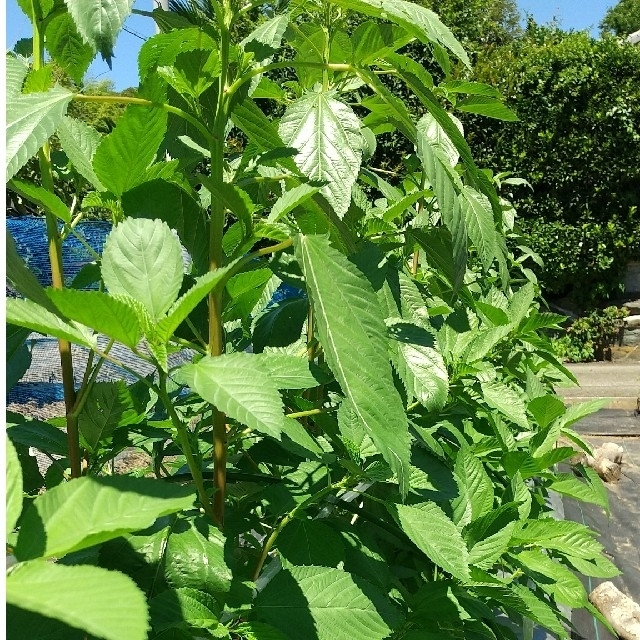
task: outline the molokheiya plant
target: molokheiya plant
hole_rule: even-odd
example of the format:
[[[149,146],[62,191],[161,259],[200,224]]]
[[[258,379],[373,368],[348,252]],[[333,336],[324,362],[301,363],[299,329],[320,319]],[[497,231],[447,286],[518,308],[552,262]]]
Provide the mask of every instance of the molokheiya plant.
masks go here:
[[[607,508],[606,492],[589,468],[555,469],[575,453],[558,439],[589,449],[571,426],[601,404],[564,407],[551,385],[570,376],[538,330],[556,326],[562,318],[541,310],[536,284],[504,242],[513,227],[513,211],[497,194],[490,176],[476,167],[453,109],[513,118],[490,87],[451,78],[438,84],[424,68],[401,53],[406,42],[420,40],[448,75],[451,54],[464,66],[466,53],[433,12],[402,0],[355,0],[278,4],[195,1],[152,13],[162,32],[143,44],[139,58],[141,86],[137,98],[86,96],[51,84],[43,49],[78,82],[97,49],[109,58],[114,37],[131,8],[131,0],[36,0],[24,4],[34,26],[32,63],[12,54],[7,57],[8,186],[44,210],[48,223],[55,286],[44,289],[23,263],[8,235],[6,275],[21,297],[7,300],[11,371],[15,380],[26,362],[21,340],[32,330],[61,340],[68,416],[44,422],[8,415],[9,548],[18,562],[6,575],[11,637],[145,639],[149,638],[320,639],[515,638],[512,625],[537,624],[568,638],[566,607],[592,609],[577,574],[602,577],[617,575],[590,528],[554,519],[548,497],[553,491]],[[60,241],[91,206],[110,210],[115,224],[101,255],[66,289],[60,264]],[[64,113],[71,100],[115,100],[130,105],[113,131],[105,137]],[[65,203],[54,195],[48,138],[55,134],[68,160],[68,170],[94,189],[80,202]],[[403,175],[388,175],[372,165],[377,137],[399,131],[415,145]],[[107,477],[105,463],[131,445],[149,452],[153,478]],[[387,74],[405,82],[425,109],[417,121],[384,84]],[[80,387],[74,389],[69,344],[84,346],[91,353]],[[13,178],[36,152],[40,157],[41,185]],[[117,365],[137,382],[97,380],[104,362]],[[27,448],[48,452],[54,462],[43,478]],[[274,302],[273,294],[284,282],[300,294]]]

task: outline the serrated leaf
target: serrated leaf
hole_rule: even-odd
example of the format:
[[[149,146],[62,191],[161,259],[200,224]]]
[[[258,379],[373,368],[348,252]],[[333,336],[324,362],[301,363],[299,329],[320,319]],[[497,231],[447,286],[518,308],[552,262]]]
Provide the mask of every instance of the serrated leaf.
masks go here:
[[[156,154],[166,132],[167,112],[161,108],[136,105],[130,105],[119,119],[117,125],[113,131],[102,139],[93,156],[93,169],[101,184],[118,197],[141,182],[145,177],[147,170],[156,158]]]
[[[77,325],[73,322],[68,322],[40,305],[30,300],[7,298],[6,303],[6,322],[30,329],[44,335],[48,335],[90,348],[95,347],[95,339],[84,327]]]
[[[78,31],[71,15],[67,11],[54,14],[46,23],[45,32],[45,39],[46,47],[52,58],[77,84],[81,84],[84,76],[95,55],[96,49],[84,42]]]
[[[498,257],[498,247],[496,241],[496,233],[491,206],[489,200],[469,186],[465,186],[461,192],[460,201],[465,218],[468,234],[476,249],[485,269],[489,268],[494,259]]]
[[[82,291],[71,289],[50,289],[46,293],[63,315],[132,348],[136,347],[142,335],[142,331],[136,311],[124,301],[99,291]]]
[[[605,407],[610,403],[610,399],[604,398],[598,398],[581,403],[571,404],[566,410],[560,421],[563,429],[565,429],[573,424]]]
[[[363,143],[359,120],[350,107],[334,98],[334,93],[320,90],[310,92],[293,102],[287,109],[280,122],[279,133],[286,146],[294,147],[299,151],[294,160],[302,172],[310,179],[327,183],[320,191],[334,208],[337,214],[342,218],[346,213],[351,203],[351,189],[358,176],[362,157]]]
[[[590,469],[582,467],[582,472],[585,482],[573,475],[568,473],[560,473],[556,474],[554,479],[548,487],[552,490],[584,502],[598,505],[608,512],[609,508],[608,498],[606,490],[597,474]]]
[[[6,82],[5,86],[7,102],[11,100],[16,95],[21,93],[23,83],[28,72],[29,68],[22,59],[19,58],[14,55],[7,53],[5,58],[6,70]]]
[[[64,117],[59,125],[57,134],[63,149],[75,169],[97,190],[102,192],[105,188],[96,175],[92,165],[93,158],[102,138],[99,132],[84,122],[70,117]]]
[[[320,187],[315,187],[307,184],[303,184],[287,191],[274,203],[268,218],[268,222],[275,222],[287,215],[314,195],[320,191]]]
[[[551,395],[544,395],[536,398],[529,402],[527,407],[530,412],[538,423],[541,429],[545,429],[557,418],[563,415],[566,409],[564,404],[558,397]]]
[[[299,357],[292,355],[276,353],[264,353],[255,355],[255,359],[258,364],[271,378],[278,389],[302,389],[313,388],[319,384],[311,368],[311,365],[306,355]],[[315,370],[319,371],[318,367],[314,365]]]
[[[253,53],[256,61],[262,61],[274,55],[280,47],[283,36],[289,21],[289,15],[284,13],[267,20],[255,28],[240,44],[245,51]]]
[[[515,112],[508,108],[499,98],[483,95],[476,95],[456,102],[455,108],[458,110],[485,116],[504,121],[520,121]]]
[[[165,314],[177,298],[183,278],[183,261],[180,243],[166,224],[158,220],[140,219],[127,219],[116,227],[108,236],[104,246],[102,261],[102,276],[110,295],[124,295],[139,301],[149,313],[153,320],[158,320]]]
[[[13,444],[9,437],[5,435],[6,455],[6,524],[5,529],[7,534],[11,533],[15,527],[22,510],[23,492],[22,472],[17,453]]]
[[[244,622],[234,627],[234,632],[240,635],[243,639],[250,640],[286,640],[286,637],[278,630],[270,625],[259,622],[250,621],[248,622]]]
[[[167,629],[192,627],[204,629],[210,629],[218,626],[218,618],[219,606],[213,596],[196,589],[188,588],[181,588],[173,590],[167,590],[152,598],[149,603],[152,625],[156,633]]]
[[[278,553],[289,563],[298,566],[312,566],[335,567],[344,560],[344,550],[340,536],[330,527],[317,520],[299,519],[293,520],[282,532],[278,537],[277,542]]]
[[[425,503],[418,505],[411,506],[405,505],[387,505],[388,510],[395,517],[403,531],[416,545],[420,550],[436,564],[456,578],[464,582],[470,579],[467,547],[458,528],[435,503]]]
[[[65,0],[69,12],[73,18],[78,31],[86,43],[100,53],[111,69],[111,59],[116,38],[132,10],[134,0]]]
[[[127,386],[123,380],[109,382],[98,382],[93,385],[88,393],[83,409],[78,418],[78,426],[85,445],[90,450],[95,450],[99,443],[110,437],[117,427],[140,423],[146,415],[147,398],[137,395],[134,388]]]
[[[120,536],[127,532],[142,530],[151,525],[158,517],[189,508],[193,505],[194,496],[190,488],[176,485],[160,484],[153,480],[126,476],[86,477],[73,479],[38,496],[24,515],[15,551],[16,556],[20,561],[41,557],[58,557]],[[67,526],[70,521],[75,523],[74,527]]]
[[[52,618],[106,640],[147,640],[148,614],[145,596],[128,576],[93,566],[67,566],[36,560],[17,565],[6,577],[6,598],[8,603],[26,610]],[[85,596],[91,592],[91,599]]]
[[[255,608],[258,618],[281,630],[292,640],[300,638],[316,638],[320,640],[384,640],[401,621],[400,615],[380,592],[360,578],[336,569],[320,567],[293,567],[278,573],[258,595],[255,602]]]
[[[412,35],[425,44],[434,43],[447,48],[463,62],[466,66],[470,66],[468,56],[449,28],[445,26],[434,12],[422,6],[403,0],[335,0],[335,4],[377,18],[381,16],[396,23],[405,29]]]
[[[554,610],[551,608],[547,602],[522,585],[518,584],[512,584],[511,588],[516,594],[525,604],[529,612],[528,616],[538,623],[558,636],[561,640],[565,640],[569,637],[565,629]]]
[[[6,181],[10,180],[42,146],[56,130],[65,115],[69,103],[72,97],[72,93],[66,89],[57,86],[45,93],[15,94],[7,101],[6,124]]]
[[[364,66],[379,58],[383,58],[388,54],[401,48],[407,44],[411,38],[404,30],[395,25],[386,23],[364,22],[358,26],[351,36],[351,40],[353,48],[353,61]]]
[[[13,443],[35,448],[53,455],[66,456],[68,452],[67,439],[63,431],[50,424],[36,420],[29,419],[18,414],[7,412],[6,422],[7,426],[7,434]]]
[[[490,569],[506,552],[510,546],[511,534],[516,523],[510,522],[499,531],[476,543],[469,551],[469,564],[484,569]]]
[[[355,266],[329,244],[328,239],[318,236],[298,236],[295,240],[296,255],[305,275],[308,291],[312,301],[320,340],[328,363],[346,396],[350,401],[364,428],[398,477],[401,493],[405,496],[408,490],[410,440],[406,416],[400,397],[396,391],[388,358],[386,329],[378,302],[369,282]]]
[[[526,413],[524,402],[515,390],[500,381],[496,381],[483,383],[480,384],[484,399],[489,406],[501,412],[512,421],[525,430],[529,428],[529,424]]]
[[[490,512],[493,507],[494,497],[493,485],[481,461],[472,454],[468,447],[463,447],[457,453],[454,470],[454,474],[461,496],[453,502],[454,513],[454,520],[459,527],[463,526]],[[465,505],[468,505],[468,517],[462,517],[466,512]]]
[[[232,262],[224,267],[208,273],[196,279],[195,284],[173,304],[167,312],[166,316],[159,321],[156,327],[159,339],[165,342],[169,340],[175,331],[180,325],[196,307],[213,289],[222,284],[236,263]]]

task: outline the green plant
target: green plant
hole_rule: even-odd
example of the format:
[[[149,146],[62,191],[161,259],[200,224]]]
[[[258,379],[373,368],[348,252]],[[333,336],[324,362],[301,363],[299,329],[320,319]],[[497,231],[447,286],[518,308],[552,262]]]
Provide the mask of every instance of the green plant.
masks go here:
[[[611,306],[601,310],[594,310],[586,316],[574,320],[566,330],[566,335],[554,340],[554,348],[558,356],[572,362],[589,362],[595,360],[611,359],[610,348],[620,336],[624,320],[628,315],[628,309]]]
[[[568,408],[551,391],[555,382],[572,378],[539,330],[558,327],[562,317],[541,310],[535,278],[506,247],[505,234],[513,228],[513,210],[474,162],[457,120],[442,107],[441,97],[485,95],[488,89],[474,84],[435,86],[423,67],[397,51],[412,37],[422,41],[445,68],[449,52],[466,64],[466,52],[433,12],[409,3],[354,0],[287,6],[197,1],[177,4],[175,12],[152,12],[163,31],[143,45],[139,60],[141,87],[136,97],[83,95],[55,86],[24,94],[23,82],[44,68],[43,43],[77,74],[78,54],[66,57],[44,35],[55,20],[64,20],[72,42],[110,56],[113,39],[130,7],[129,0],[66,1],[30,4],[34,28],[33,68],[9,55],[7,176],[11,187],[46,211],[55,284],[43,289],[7,240],[7,277],[24,298],[7,300],[12,379],[24,366],[19,327],[57,337],[67,355],[69,342],[91,351],[81,385],[75,390],[70,358],[62,366],[68,390],[66,418],[41,422],[10,414],[8,434],[16,453],[9,469],[10,548],[19,562],[7,575],[10,627],[23,637],[74,637],[81,633],[124,640],[184,638],[411,640],[424,637],[512,639],[497,611],[521,625],[534,622],[568,638],[561,606],[592,608],[575,572],[604,577],[618,574],[587,526],[552,519],[547,499],[550,490],[607,507],[607,495],[597,475],[581,465],[563,474],[554,465],[573,456],[573,447],[555,447],[560,435],[589,450],[571,425],[602,405],[598,401]],[[58,242],[96,202],[109,208],[115,224],[101,255],[82,275],[98,290],[62,288]],[[72,209],[54,194],[47,140],[55,131],[75,168],[96,188]],[[377,137],[396,129],[414,145],[398,182],[390,185],[370,163]],[[126,112],[106,137],[64,113],[71,101],[126,103]],[[150,454],[152,479],[104,478],[108,464],[124,447],[138,447]],[[112,603],[117,583],[96,592],[97,570],[126,585],[127,629],[115,614],[93,616],[96,602]],[[403,79],[426,112],[417,122],[379,79],[388,73]],[[232,36],[237,21],[258,7],[264,20],[238,43]],[[12,178],[38,152],[43,186]],[[105,361],[119,366],[137,381],[97,382]],[[49,452],[54,464],[42,477],[27,447]],[[301,297],[269,302],[282,282],[300,289]],[[352,9],[393,24],[370,20],[347,32]],[[280,120],[267,118],[260,104],[271,99],[282,108]],[[75,572],[72,585],[49,578],[67,565]],[[483,104],[494,115],[507,114],[493,92]],[[294,68],[297,79],[277,83],[269,73]],[[77,522],[75,499],[88,506]],[[233,126],[242,132],[228,144]]]
[[[599,26],[604,34],[612,33],[618,36],[625,37],[639,30],[640,28],[640,3],[636,0],[619,0],[616,4],[608,9],[602,21]]]

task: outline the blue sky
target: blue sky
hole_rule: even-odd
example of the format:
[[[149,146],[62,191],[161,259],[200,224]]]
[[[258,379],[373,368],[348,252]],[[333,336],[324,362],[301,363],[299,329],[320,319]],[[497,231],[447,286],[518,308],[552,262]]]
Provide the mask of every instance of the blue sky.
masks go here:
[[[563,29],[590,30],[594,36],[598,36],[598,25],[608,8],[617,2],[615,0],[518,0],[518,5],[523,14],[531,14],[538,23],[547,23],[555,18]],[[150,19],[134,15],[128,19],[116,45],[112,72],[99,56],[90,68],[87,77],[94,79],[111,79],[118,90],[137,85],[137,53],[142,42],[138,36],[146,38],[154,34],[154,27]],[[6,48],[12,48],[18,39],[30,36],[30,26],[26,18],[17,5],[16,0],[7,0],[6,33]],[[152,10],[154,0],[136,0],[134,7],[143,10]]]

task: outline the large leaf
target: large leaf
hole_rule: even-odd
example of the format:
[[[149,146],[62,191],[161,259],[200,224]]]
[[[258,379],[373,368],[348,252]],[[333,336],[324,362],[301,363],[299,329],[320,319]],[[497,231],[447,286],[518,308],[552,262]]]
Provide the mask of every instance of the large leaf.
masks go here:
[[[490,512],[493,507],[494,497],[493,485],[482,463],[476,456],[472,454],[468,447],[462,447],[456,457],[454,473],[460,492],[460,496],[453,504],[457,526],[463,526]]]
[[[333,249],[326,238],[319,236],[298,236],[295,240],[296,254],[305,276],[308,291],[312,300],[319,338],[329,365],[367,432],[398,477],[401,493],[406,494],[408,490],[410,440],[406,416],[401,399],[396,391],[387,354],[387,331],[376,296],[369,282],[359,270],[339,252]]]
[[[46,22],[45,33],[46,47],[52,58],[77,84],[81,85],[84,75],[95,55],[95,49],[90,45],[84,42],[76,27],[75,23],[71,15],[66,12],[57,12]]]
[[[85,328],[70,321],[68,322],[40,305],[30,300],[7,298],[6,303],[6,321],[11,324],[27,328],[40,333],[58,338],[91,348],[95,347],[95,339]]]
[[[337,567],[345,558],[343,546],[340,536],[330,527],[318,520],[300,519],[295,519],[282,531],[277,540],[278,553],[288,562],[297,566],[310,566]]]
[[[22,473],[20,464],[17,453],[13,444],[9,438],[5,435],[6,457],[6,534],[12,532],[22,511],[23,493]]]
[[[254,607],[259,618],[279,629],[290,639],[313,638],[320,640],[383,640],[401,621],[399,614],[382,594],[362,579],[340,570],[321,567],[293,567],[278,573],[258,595]]]
[[[78,420],[79,430],[85,444],[89,450],[95,450],[98,444],[111,436],[117,427],[140,423],[146,414],[146,399],[136,394],[134,388],[126,385],[123,380],[110,382],[99,382],[94,384],[89,392],[84,406]]]
[[[194,498],[191,488],[176,485],[160,484],[153,480],[126,476],[86,477],[71,480],[56,487],[37,497],[23,518],[15,553],[19,561],[42,557],[58,557],[120,536],[127,532],[142,530],[152,524],[158,517],[192,507]],[[68,522],[73,522],[74,526],[70,527]]]
[[[6,598],[8,603],[34,613],[44,615],[85,631],[104,640],[146,640],[148,627],[148,614],[145,596],[128,576],[93,566],[66,566],[39,560],[18,564],[8,573],[6,581]]]
[[[107,288],[112,295],[124,295],[138,300],[147,310],[154,320],[161,318],[177,298],[183,278],[183,262],[181,246],[179,241],[166,224],[158,220],[140,219],[127,219],[116,227],[109,235],[105,243],[102,260],[102,276]]]
[[[427,555],[433,562],[452,575],[462,581],[466,581],[470,579],[467,547],[458,528],[435,503],[426,503],[412,506],[404,505],[389,505],[388,509],[397,520],[402,529],[421,551]]]
[[[491,382],[481,383],[481,387],[484,399],[489,406],[498,410],[519,426],[526,430],[530,427],[526,414],[526,410],[524,402],[515,390],[500,381],[496,380]]]
[[[310,92],[292,103],[288,108],[280,121],[279,133],[285,144],[298,150],[295,160],[301,171],[311,179],[327,183],[321,191],[341,218],[347,211],[351,201],[351,189],[357,178],[361,163],[363,147],[363,139],[360,129],[360,121],[350,107],[334,98],[334,93],[320,90]]]
[[[45,93],[16,94],[9,99],[7,106],[6,119],[6,180],[11,179],[54,133],[65,115],[67,107],[73,94],[66,89],[57,86]]]
[[[485,269],[488,269],[495,258],[499,257],[499,250],[496,241],[496,232],[491,205],[486,197],[466,185],[461,194],[461,205],[465,216],[468,234],[476,249]]]
[[[153,162],[166,130],[167,112],[160,108],[131,105],[119,119],[116,128],[108,135],[103,138],[96,150],[93,159],[93,169],[101,184],[114,194],[119,196],[142,181],[148,168]]]
[[[62,147],[75,169],[96,189],[102,191],[104,187],[96,175],[92,165],[93,158],[101,140],[101,135],[95,129],[83,122],[74,118],[64,117],[57,132]]]
[[[378,19],[381,15],[403,27],[408,32],[425,44],[434,43],[447,48],[459,58],[466,66],[470,66],[468,56],[449,28],[445,26],[434,12],[422,6],[403,0],[331,0],[336,4],[370,16]]]
[[[136,311],[125,302],[99,291],[81,291],[68,289],[48,289],[46,293],[63,315],[132,348],[136,347],[141,337],[142,332]]]
[[[9,187],[25,199],[38,206],[46,212],[54,215],[64,222],[70,222],[71,216],[69,209],[59,197],[52,192],[37,184],[23,180],[18,179],[14,179],[9,182]]]
[[[99,51],[110,67],[113,48],[116,38],[132,9],[134,0],[65,0],[69,11],[76,25],[78,31],[86,43],[92,47],[94,51]]]

